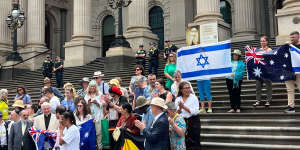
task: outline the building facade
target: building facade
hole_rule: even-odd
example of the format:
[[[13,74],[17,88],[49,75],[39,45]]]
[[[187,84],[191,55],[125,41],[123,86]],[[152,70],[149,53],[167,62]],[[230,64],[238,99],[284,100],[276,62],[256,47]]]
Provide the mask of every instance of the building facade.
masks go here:
[[[276,39],[278,45],[287,40],[290,32],[296,30],[300,31],[300,0],[133,0],[129,7],[123,8],[123,31],[124,35],[131,45],[132,52],[136,50],[138,45],[142,44],[148,49],[149,43],[153,41],[158,43],[159,48],[163,48],[164,40],[170,40],[180,47],[186,45],[186,29],[190,26],[204,24],[210,22],[217,22],[219,35],[219,40],[223,40],[230,39],[235,42],[254,40],[258,39],[262,35],[266,35]],[[65,58],[65,66],[79,66],[87,63],[98,57],[105,57],[112,41],[114,40],[118,29],[118,11],[110,8],[107,0],[19,0],[21,7],[25,12],[26,18],[24,26],[18,30],[18,51],[24,59],[29,58],[47,50],[53,56],[60,56]],[[12,0],[0,0],[0,63],[5,66],[6,58],[12,51],[12,34],[5,21],[7,15],[11,10],[11,6]],[[44,57],[41,55],[22,64],[21,67],[33,70],[39,68]]]

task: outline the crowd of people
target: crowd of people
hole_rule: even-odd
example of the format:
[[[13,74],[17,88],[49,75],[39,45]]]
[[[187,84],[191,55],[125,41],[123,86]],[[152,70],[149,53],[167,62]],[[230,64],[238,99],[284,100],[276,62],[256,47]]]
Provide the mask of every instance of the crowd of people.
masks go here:
[[[49,75],[44,79],[44,87],[41,88],[41,96],[39,104],[35,105],[23,86],[18,86],[15,99],[14,98],[13,110],[9,112],[8,99],[8,92],[5,88],[0,90],[0,150],[31,150],[36,148],[30,135],[27,131],[32,126],[41,130],[48,130],[57,133],[56,143],[53,149],[68,150],[72,149],[75,150],[80,150],[80,130],[78,126],[92,119],[95,125],[96,145],[98,150],[109,145],[112,149],[116,146],[116,142],[120,140],[118,132],[123,130],[133,135],[138,135],[145,138],[144,147],[147,150],[182,150],[186,149],[193,150],[197,150],[201,149],[200,142],[200,135],[201,127],[199,114],[204,113],[213,113],[212,106],[211,83],[210,79],[200,80],[197,83],[200,99],[196,96],[191,83],[182,79],[181,72],[176,69],[176,52],[170,51],[164,53],[164,57],[167,61],[164,70],[165,79],[157,79],[157,63],[151,58],[148,63],[153,63],[149,68],[150,73],[146,77],[144,69],[145,63],[141,58],[137,58],[137,65],[134,67],[135,75],[131,77],[129,87],[122,87],[122,78],[118,77],[107,82],[103,80],[104,74],[100,71],[95,72],[91,78],[87,77],[82,78],[81,82],[81,89],[76,90],[70,82],[63,85],[64,92],[62,93],[55,87],[51,86],[51,81]],[[245,64],[241,58],[242,54],[240,50],[236,49],[232,51],[232,74],[226,77],[226,83],[230,99],[231,108],[227,113],[241,113],[241,91],[244,73],[245,73]],[[253,106],[257,106],[261,104],[261,90],[264,82],[267,86],[267,99],[264,106],[270,106],[272,97],[272,81],[257,81],[257,96],[257,100]],[[296,81],[286,81],[288,93],[288,108],[284,111],[289,112],[295,112],[294,95],[294,84],[299,85],[300,76],[296,74]],[[300,48],[299,32],[293,32],[290,36],[291,40],[288,44],[292,44]],[[272,49],[268,45],[268,37],[262,36],[260,40],[261,46],[260,51],[269,51]],[[57,63],[53,66],[52,71],[56,71],[63,68],[59,58],[57,58]],[[145,57],[145,52],[142,45],[137,53],[136,57]],[[151,43],[152,54],[150,56],[156,55],[155,48],[155,44]],[[103,124],[105,119],[110,125],[106,128]],[[109,132],[109,139],[102,135]],[[46,60],[44,65],[50,65],[50,61]],[[208,102],[208,109],[205,109],[205,102]],[[152,65],[154,65],[154,73],[151,73]],[[171,44],[167,47],[175,49]],[[109,144],[102,142],[109,140]],[[44,146],[49,149],[49,144]],[[57,80],[58,84],[62,81]]]

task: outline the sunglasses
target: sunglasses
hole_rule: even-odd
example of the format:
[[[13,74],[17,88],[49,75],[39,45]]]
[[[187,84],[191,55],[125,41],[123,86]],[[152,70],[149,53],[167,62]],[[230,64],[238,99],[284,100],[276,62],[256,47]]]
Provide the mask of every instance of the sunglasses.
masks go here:
[[[175,57],[173,55],[169,55],[169,57]]]
[[[140,71],[142,69],[136,69],[136,71]]]
[[[22,91],[24,89],[18,89],[18,91]]]
[[[83,107],[83,105],[77,105],[77,107]]]

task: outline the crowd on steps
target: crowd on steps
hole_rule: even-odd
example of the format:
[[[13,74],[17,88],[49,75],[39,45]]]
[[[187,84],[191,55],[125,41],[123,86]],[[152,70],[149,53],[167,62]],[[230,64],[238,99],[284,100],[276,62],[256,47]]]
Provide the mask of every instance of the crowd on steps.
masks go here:
[[[156,77],[160,54],[155,43],[150,43],[151,47],[149,51],[143,50],[143,45],[140,45],[136,53],[136,66],[132,68],[135,73],[131,78],[129,87],[122,86],[122,77],[114,78],[108,81],[103,80],[104,75],[102,71],[96,71],[92,77],[85,76],[81,81],[81,88],[77,89],[70,83],[63,84],[63,62],[58,56],[53,64],[48,55],[43,63],[44,85],[41,89],[39,105],[33,104],[30,95],[24,86],[17,87],[12,111],[9,112],[8,99],[8,92],[5,88],[0,90],[0,150],[31,150],[40,148],[58,150],[73,150],[86,149],[85,142],[95,143],[88,149],[95,149],[99,150],[109,147],[116,150],[121,149],[169,150],[201,150],[200,133],[201,129],[200,114],[213,112],[211,89],[211,79],[197,80],[199,99],[195,94],[191,83],[183,80],[181,72],[176,69],[176,53],[177,47],[170,41],[166,41],[166,47],[162,56],[167,62],[164,69],[165,79]],[[232,74],[226,77],[226,82],[230,99],[231,108],[227,113],[241,113],[241,91],[245,67],[245,63],[241,60],[242,54],[240,50],[236,49],[232,53]],[[262,84],[267,84],[267,99],[264,105],[267,107],[271,105],[272,95],[272,81],[257,80],[256,99],[254,107],[262,104],[261,94]],[[294,84],[300,85],[300,75],[296,75],[296,81],[286,81],[288,96],[288,106],[284,112],[295,112],[294,95]],[[290,36],[290,41],[286,44],[293,44],[300,49],[299,32],[293,32]],[[268,45],[268,37],[262,36],[260,40],[261,46],[258,50],[267,52],[272,50]],[[89,134],[82,133],[83,125],[92,120],[92,126]],[[149,55],[148,75],[145,74],[145,55]],[[51,86],[52,73],[56,73],[56,87]],[[44,139],[40,145],[41,135],[45,134]],[[57,88],[63,88],[64,92],[60,92]],[[40,137],[36,138],[38,131]],[[208,108],[205,107],[208,102]]]

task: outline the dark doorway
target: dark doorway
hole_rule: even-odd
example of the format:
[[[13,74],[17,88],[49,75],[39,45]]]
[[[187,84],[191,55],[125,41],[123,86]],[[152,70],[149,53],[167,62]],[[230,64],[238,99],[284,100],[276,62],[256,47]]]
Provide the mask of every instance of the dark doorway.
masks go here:
[[[106,16],[103,22],[102,39],[102,47],[103,45],[102,56],[104,57],[106,56],[106,52],[110,47],[111,43],[115,40],[115,21],[113,17],[114,16],[108,15],[110,16]]]
[[[159,49],[164,49],[164,26],[163,9],[161,7],[157,6],[156,6],[152,8],[149,13],[149,24],[151,28],[151,31],[158,36],[159,39],[158,46]]]

